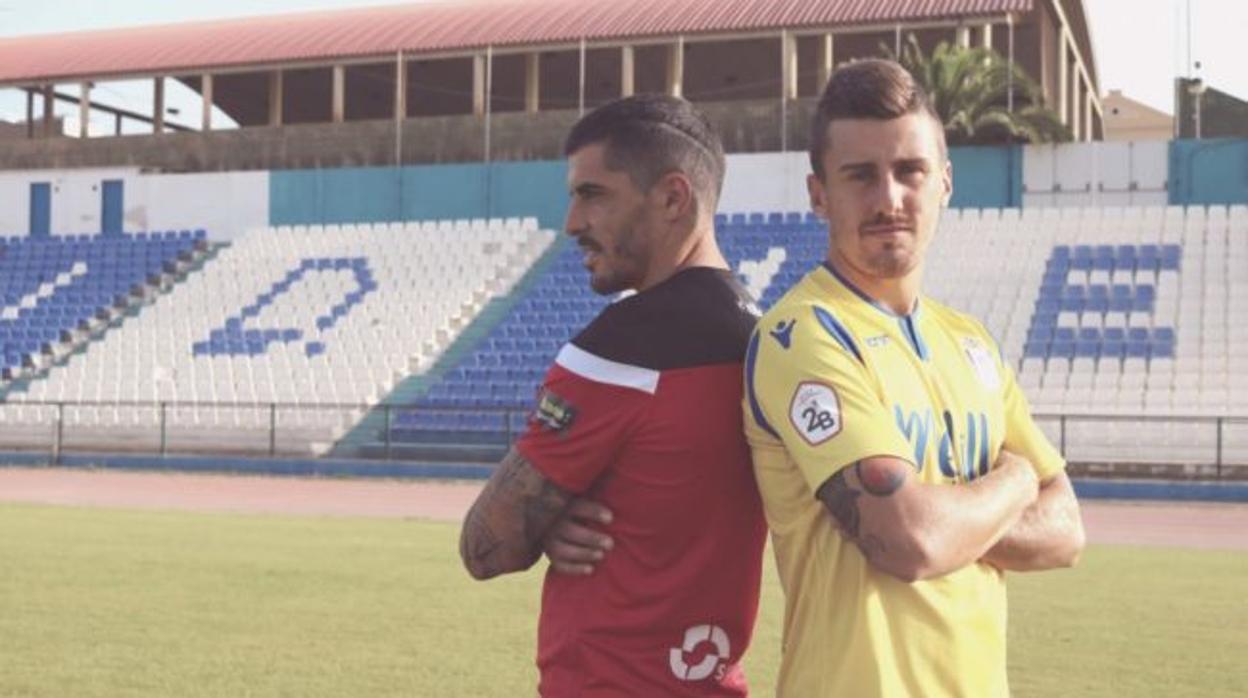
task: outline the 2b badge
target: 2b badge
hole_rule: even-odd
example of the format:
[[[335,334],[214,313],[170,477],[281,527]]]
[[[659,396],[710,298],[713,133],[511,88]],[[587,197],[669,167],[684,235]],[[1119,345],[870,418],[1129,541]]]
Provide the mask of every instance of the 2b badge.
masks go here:
[[[818,445],[837,435],[843,427],[839,398],[834,388],[826,384],[817,382],[802,382],[797,386],[790,404],[790,422],[799,435],[810,445]]]

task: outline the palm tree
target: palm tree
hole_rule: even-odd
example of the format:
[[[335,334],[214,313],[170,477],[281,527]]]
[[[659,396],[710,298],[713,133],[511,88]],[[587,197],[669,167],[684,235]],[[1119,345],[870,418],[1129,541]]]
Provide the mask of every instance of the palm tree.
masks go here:
[[[898,58],[887,45],[881,45],[885,54],[902,64],[926,90],[945,127],[946,140],[950,145],[1057,142],[1071,141],[1071,133],[1054,110],[1044,107],[1042,89],[1018,64],[1011,64],[991,48],[980,47],[972,48],[961,47],[942,41],[935,47],[930,56],[924,54],[915,35],[910,34]],[[1011,89],[1013,93],[1013,109],[1008,108]]]

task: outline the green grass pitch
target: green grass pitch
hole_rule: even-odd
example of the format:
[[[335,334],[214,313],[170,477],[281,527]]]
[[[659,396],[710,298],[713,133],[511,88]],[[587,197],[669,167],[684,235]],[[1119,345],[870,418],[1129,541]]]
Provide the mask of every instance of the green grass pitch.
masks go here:
[[[473,583],[458,565],[455,525],[432,522],[141,512],[0,505],[0,696],[81,697],[156,696],[531,696],[536,678],[532,663],[540,573],[532,572],[486,583]],[[1091,547],[1077,570],[1011,577],[1010,673],[1016,697],[1243,696],[1248,689],[1248,554],[1117,547]],[[770,562],[758,630],[745,664],[756,696],[772,696],[779,649],[781,598]]]

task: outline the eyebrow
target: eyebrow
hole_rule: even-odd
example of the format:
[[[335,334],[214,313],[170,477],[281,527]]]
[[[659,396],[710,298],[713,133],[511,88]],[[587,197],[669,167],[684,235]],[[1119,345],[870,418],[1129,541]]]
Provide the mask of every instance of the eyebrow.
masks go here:
[[[874,162],[853,162],[839,166],[838,171],[850,174],[872,172],[877,168]],[[915,166],[930,167],[930,162],[927,158],[921,157],[914,158],[903,158],[890,163],[891,167],[900,166]]]
[[[582,182],[571,188],[570,193],[577,194],[587,194],[598,193],[606,191],[606,187],[593,182]]]

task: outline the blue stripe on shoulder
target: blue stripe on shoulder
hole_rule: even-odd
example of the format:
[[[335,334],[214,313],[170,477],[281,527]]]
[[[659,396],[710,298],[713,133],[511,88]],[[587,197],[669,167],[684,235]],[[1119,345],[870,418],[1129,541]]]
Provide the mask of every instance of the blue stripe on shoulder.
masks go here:
[[[814,313],[823,328],[845,349],[853,354],[859,362],[865,364],[861,354],[847,329],[827,310],[819,306],[813,306]]]
[[[767,421],[755,394],[754,385],[754,375],[761,334],[756,330],[752,336],[747,350],[745,366],[746,370],[745,386],[753,418],[758,426],[779,440],[780,436]]]

